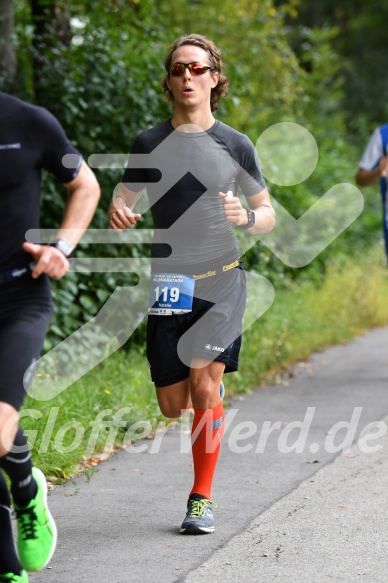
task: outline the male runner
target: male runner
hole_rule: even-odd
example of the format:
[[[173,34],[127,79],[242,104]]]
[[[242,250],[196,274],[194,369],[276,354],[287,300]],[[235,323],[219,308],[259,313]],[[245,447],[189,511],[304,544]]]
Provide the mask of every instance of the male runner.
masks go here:
[[[0,92],[0,196],[1,202],[0,225],[0,467],[0,570],[0,582],[28,583],[27,571],[41,570],[52,557],[56,543],[56,527],[47,505],[47,487],[44,475],[38,468],[32,467],[31,458],[23,431],[18,425],[18,413],[33,375],[26,373],[38,358],[41,350],[52,310],[49,277],[60,279],[69,269],[68,259],[80,237],[80,231],[88,226],[98,202],[100,191],[96,178],[79,153],[69,142],[60,124],[47,110],[26,103],[12,96]],[[26,230],[39,228],[39,212],[42,169],[46,169],[65,185],[68,195],[68,200],[57,239],[45,246],[25,242]],[[17,519],[18,536],[16,553],[11,527],[11,495]],[[63,156],[71,154],[76,162],[70,169],[63,164]],[[11,489],[9,493],[3,471],[9,476]]]
[[[141,216],[132,210],[146,183],[155,230],[153,245],[151,300],[147,327],[147,355],[161,411],[167,417],[176,418],[192,403],[194,410],[192,433],[192,451],[194,467],[194,481],[188,500],[187,513],[180,530],[182,534],[214,533],[213,509],[216,505],[211,500],[211,488],[223,433],[224,410],[221,396],[223,372],[237,371],[241,337],[241,326],[246,296],[244,271],[240,265],[236,239],[231,224],[246,229],[253,234],[267,233],[274,227],[274,213],[253,146],[247,137],[215,119],[212,112],[217,109],[219,99],[227,93],[228,80],[221,72],[222,65],[220,52],[213,42],[200,35],[193,34],[178,39],[171,47],[165,62],[166,76],[163,82],[164,91],[173,108],[172,118],[139,135],[133,146],[131,154],[154,155],[148,166],[146,162],[136,167],[136,157],[130,158],[122,182],[109,208],[110,225],[117,232],[133,226]],[[236,193],[239,186],[247,199],[250,209],[244,209]]]
[[[386,257],[388,261],[388,199],[387,195],[388,165],[388,123],[375,129],[371,136],[367,145],[359,162],[359,167],[355,178],[358,186],[365,187],[380,182],[383,210],[383,227]]]

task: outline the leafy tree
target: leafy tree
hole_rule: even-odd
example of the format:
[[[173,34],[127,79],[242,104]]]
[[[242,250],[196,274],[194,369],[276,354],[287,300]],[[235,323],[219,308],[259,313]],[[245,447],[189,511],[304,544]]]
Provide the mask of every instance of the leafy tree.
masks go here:
[[[4,78],[4,82],[10,82],[15,77],[17,66],[17,62],[16,55],[12,40],[14,24],[14,9],[12,0],[3,0],[0,12],[0,76]]]
[[[288,43],[284,20],[291,3],[279,9],[274,6],[273,0],[254,2],[247,0],[215,0],[211,3],[201,0],[186,2],[182,0],[163,1],[159,3],[159,20],[163,20],[173,32],[171,40],[180,35],[196,32],[209,37],[221,48],[225,65],[225,71],[231,81],[229,98],[221,102],[220,117],[241,131],[248,133],[255,142],[261,132],[274,122],[283,119],[294,119],[303,109],[304,94],[300,81],[303,71]]]
[[[361,142],[365,141],[366,137],[374,126],[386,122],[388,118],[388,106],[386,97],[388,90],[388,78],[383,72],[386,65],[386,26],[388,15],[388,3],[384,0],[375,0],[372,4],[359,0],[352,0],[339,2],[335,0],[298,0],[296,18],[289,21],[291,32],[291,45],[299,56],[303,51],[304,41],[310,30],[331,30],[336,31],[332,38],[332,48],[337,54],[344,81],[344,93],[341,107],[345,113],[348,128],[356,135],[361,133]],[[286,3],[281,0],[276,3],[281,6]]]
[[[350,0],[349,6],[335,1],[263,0],[5,0],[0,4],[0,26],[9,23],[3,44],[0,45],[0,61],[11,68],[6,78],[0,78],[0,87],[50,109],[62,123],[69,137],[88,161],[90,154],[126,153],[138,133],[171,115],[162,97],[160,81],[164,75],[164,57],[169,45],[178,36],[196,31],[213,39],[222,50],[226,74],[231,78],[229,97],[222,101],[217,116],[234,127],[248,134],[254,143],[262,132],[275,122],[294,121],[307,127],[317,139],[321,156],[316,170],[307,183],[287,188],[269,184],[271,192],[297,218],[336,182],[351,180],[356,154],[348,139],[346,121],[357,119],[354,127],[361,127],[361,115],[351,117],[361,106],[357,105],[357,79],[354,70],[358,57],[353,56],[356,39],[361,43],[360,31],[371,30],[376,18],[360,0]],[[75,276],[73,274],[52,285],[56,297],[56,312],[48,344],[54,343],[91,319],[118,284],[131,284],[132,277],[110,273]],[[373,219],[360,221],[335,243],[332,250],[303,270],[290,270],[258,243],[247,256],[247,265],[277,280],[278,286],[296,277],[320,277],[330,252],[353,251],[359,241],[371,240],[378,230]],[[50,177],[44,177],[42,226],[51,228],[60,223],[64,192]],[[104,195],[91,226],[107,229],[106,209],[123,170],[96,170]],[[133,245],[100,245],[96,249],[80,244],[78,255],[122,257],[146,255],[147,250]],[[15,69],[15,59],[1,61],[2,48],[17,54],[18,67]],[[352,20],[351,9],[358,8],[358,18]],[[14,34],[10,9],[15,8]],[[343,103],[348,103],[351,115],[347,115]],[[370,209],[366,217],[370,219],[376,209]],[[152,226],[147,216],[143,225]],[[361,88],[373,96],[366,85]]]

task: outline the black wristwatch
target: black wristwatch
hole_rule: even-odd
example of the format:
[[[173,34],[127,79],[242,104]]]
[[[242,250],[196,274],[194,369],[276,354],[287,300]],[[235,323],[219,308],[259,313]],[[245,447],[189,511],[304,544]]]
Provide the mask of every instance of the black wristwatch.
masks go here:
[[[55,247],[56,248],[64,254],[66,258],[70,258],[73,254],[75,248],[69,243],[66,240],[62,239],[57,239],[52,242],[48,245]]]
[[[255,223],[256,216],[254,211],[250,209],[243,209],[246,211],[248,220],[247,224],[238,226],[242,229],[248,229],[254,225]]]

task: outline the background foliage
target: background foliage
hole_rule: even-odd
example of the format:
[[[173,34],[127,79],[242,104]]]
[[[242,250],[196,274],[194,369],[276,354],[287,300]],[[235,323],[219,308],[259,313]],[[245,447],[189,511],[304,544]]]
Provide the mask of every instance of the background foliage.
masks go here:
[[[386,76],[383,72],[386,61],[386,19],[388,8],[383,0],[376,0],[372,6],[360,0],[343,1],[293,0],[212,0],[108,0],[102,3],[95,0],[13,0],[14,24],[10,42],[16,53],[17,70],[1,70],[0,88],[47,107],[59,118],[70,138],[87,159],[93,153],[126,153],[136,134],[170,116],[169,106],[162,99],[160,81],[164,74],[163,66],[164,56],[171,42],[184,33],[197,32],[209,36],[220,46],[231,85],[229,96],[221,103],[218,118],[245,133],[255,142],[263,130],[278,121],[294,121],[307,127],[317,140],[320,156],[317,168],[307,182],[293,187],[281,187],[269,183],[271,194],[296,217],[300,216],[335,183],[352,181],[365,140],[374,125],[387,121]],[[295,279],[320,282],[333,256],[358,252],[381,238],[380,228],[381,214],[378,193],[371,191],[361,217],[308,267],[298,270],[287,268],[258,242],[247,255],[246,266],[267,276],[278,289],[290,287]],[[57,311],[45,348],[67,336],[94,315],[118,284],[131,283],[130,278],[107,273],[81,276],[72,275],[53,285]],[[60,222],[63,206],[64,189],[46,176],[43,190],[42,227],[52,227]],[[122,171],[97,171],[103,194],[101,204],[93,220],[93,228],[107,228],[106,210]],[[96,250],[81,244],[77,255],[113,256],[146,254],[148,250],[135,246],[103,245]],[[131,341],[141,345],[143,337],[141,328]],[[0,17],[4,15],[5,3],[0,8]]]

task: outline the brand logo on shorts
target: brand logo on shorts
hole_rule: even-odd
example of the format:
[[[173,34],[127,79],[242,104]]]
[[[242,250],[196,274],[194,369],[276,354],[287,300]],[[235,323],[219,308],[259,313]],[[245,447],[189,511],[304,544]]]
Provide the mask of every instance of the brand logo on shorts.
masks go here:
[[[215,346],[217,345],[212,346],[211,344],[206,344],[205,347],[206,350],[211,351],[209,350],[220,352],[224,352],[225,349],[223,347]]]

